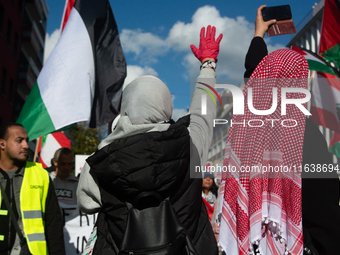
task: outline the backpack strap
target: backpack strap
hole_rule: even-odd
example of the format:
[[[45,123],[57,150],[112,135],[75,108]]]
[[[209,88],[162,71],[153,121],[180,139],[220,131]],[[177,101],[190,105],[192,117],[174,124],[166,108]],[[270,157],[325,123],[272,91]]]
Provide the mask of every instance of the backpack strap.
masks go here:
[[[137,195],[133,201],[133,206],[138,209],[141,210],[150,207],[158,206],[164,200],[162,197],[158,192],[154,191],[144,191],[146,192],[141,192],[141,193]],[[127,203],[129,202],[124,202],[128,205],[127,206],[129,210],[131,208],[131,204]],[[165,198],[168,199],[170,198]]]
[[[0,184],[1,193],[3,197],[5,203],[13,225],[22,243],[25,243],[26,241],[26,240],[22,233],[20,229],[17,221],[18,219],[16,218],[11,206],[10,207],[10,203],[6,193],[2,188]]]

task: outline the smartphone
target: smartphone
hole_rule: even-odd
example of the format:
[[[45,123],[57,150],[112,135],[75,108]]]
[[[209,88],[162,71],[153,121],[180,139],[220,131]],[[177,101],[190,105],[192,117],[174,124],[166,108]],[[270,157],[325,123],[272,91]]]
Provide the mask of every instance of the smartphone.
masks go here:
[[[292,15],[291,10],[289,5],[282,5],[280,6],[266,7],[262,9],[262,16],[264,20],[264,21],[268,21],[272,19],[276,19],[277,21],[284,20],[292,19]]]
[[[265,22],[274,19],[278,20],[277,21],[277,22],[268,28],[267,34],[268,36],[272,36],[288,34],[296,33],[296,29],[293,22],[291,10],[289,5],[284,5],[280,6],[266,7],[262,9],[262,16]]]

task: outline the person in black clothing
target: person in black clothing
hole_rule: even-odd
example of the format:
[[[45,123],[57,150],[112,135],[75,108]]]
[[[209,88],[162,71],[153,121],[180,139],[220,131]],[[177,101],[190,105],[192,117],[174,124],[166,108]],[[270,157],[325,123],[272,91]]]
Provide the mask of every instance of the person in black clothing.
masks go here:
[[[316,173],[309,173],[302,171],[302,217],[304,240],[305,247],[318,252],[321,255],[331,255],[340,253],[339,243],[340,233],[340,219],[339,196],[339,180],[335,172],[330,172],[321,176]],[[307,117],[306,122],[303,145],[303,166],[310,166],[313,164],[333,164],[327,149],[327,144],[323,136],[316,125]],[[263,38],[270,25],[275,23],[275,20],[265,22],[262,17],[261,11],[266,5],[262,5],[257,11],[257,16],[255,24],[255,34],[252,40],[245,59],[245,70],[244,78],[248,79],[261,61],[268,53],[266,44]]]

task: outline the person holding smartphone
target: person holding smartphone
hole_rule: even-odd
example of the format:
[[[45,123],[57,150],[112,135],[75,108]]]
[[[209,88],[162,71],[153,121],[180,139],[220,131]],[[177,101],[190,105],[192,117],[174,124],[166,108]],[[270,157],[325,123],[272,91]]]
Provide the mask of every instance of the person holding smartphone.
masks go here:
[[[266,179],[270,183],[284,187],[281,193],[277,195],[278,201],[285,201],[280,204],[283,214],[263,213],[267,208],[272,209],[269,202],[260,201],[261,209],[259,214],[254,213],[257,198],[255,194],[263,192],[266,182],[261,182],[262,186],[256,184],[256,178],[246,180],[241,178],[241,183],[237,184],[237,178],[224,178],[224,197],[220,235],[220,243],[224,241],[226,254],[245,254],[250,251],[254,254],[301,254],[303,250],[309,254],[339,254],[338,244],[340,232],[339,185],[339,181],[335,173],[329,173],[326,179],[315,178],[315,176],[307,176],[307,173],[302,172],[302,178],[296,179],[291,184],[287,185],[285,180]],[[290,50],[278,50],[268,55],[267,47],[263,38],[270,25],[275,24],[276,20],[264,21],[261,12],[267,5],[263,5],[258,8],[255,24],[255,33],[250,45],[245,61],[246,72],[243,77],[248,80],[246,88],[254,84],[253,88],[256,92],[256,78],[288,78],[293,76],[301,78],[301,83],[306,83],[308,71],[307,61],[300,55]],[[327,149],[327,145],[322,135],[315,124],[310,120],[300,115],[302,132],[295,132],[289,140],[284,141],[282,147],[294,147],[296,151],[290,150],[290,154],[282,152],[284,162],[285,158],[297,157],[297,162],[302,162],[301,166],[315,164],[331,164],[332,162]],[[230,154],[235,162],[236,150],[247,144],[252,137],[240,144],[237,144],[237,130],[229,130],[227,148],[230,140]],[[244,211],[241,202],[242,198],[236,201],[230,194],[234,194],[233,187],[238,187],[237,190],[241,190],[243,184],[248,192],[248,207]],[[274,140],[265,132],[261,140],[262,144],[270,143],[274,147],[283,141],[286,134],[279,134],[281,140]],[[233,216],[236,223],[234,230],[237,238],[235,239],[227,232],[232,231]],[[284,222],[284,212],[292,223],[290,226]],[[251,151],[246,153],[253,153],[252,160],[256,160],[254,152],[257,146],[253,146]],[[258,222],[262,228],[258,229],[253,227]],[[257,222],[254,216],[262,215]],[[242,157],[240,159],[242,165],[244,158],[241,150]],[[227,213],[225,208],[231,208],[230,212]],[[253,234],[258,230],[258,238]],[[266,100],[270,103],[271,94]],[[238,249],[236,253],[232,253],[234,249]],[[233,207],[236,213],[234,218]],[[244,136],[248,134],[246,129]],[[273,133],[279,131],[274,129]],[[246,181],[250,186],[245,185]],[[234,139],[229,139],[230,135]],[[303,232],[301,228],[302,221]],[[269,82],[266,86],[270,86]]]

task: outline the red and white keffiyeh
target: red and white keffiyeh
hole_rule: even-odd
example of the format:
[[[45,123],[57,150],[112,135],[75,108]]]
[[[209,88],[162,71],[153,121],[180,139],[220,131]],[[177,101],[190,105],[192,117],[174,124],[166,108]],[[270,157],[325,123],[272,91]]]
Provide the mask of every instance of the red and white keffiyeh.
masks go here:
[[[260,254],[303,254],[302,217],[301,184],[301,168],[302,163],[303,141],[305,126],[305,114],[293,104],[287,104],[287,115],[281,115],[281,88],[292,87],[307,89],[308,64],[305,58],[292,50],[282,49],[269,54],[260,62],[247,83],[243,93],[245,100],[244,115],[234,115],[231,123],[237,123],[230,127],[224,158],[224,165],[220,195],[223,200],[220,204],[221,222],[219,242],[228,255],[245,254],[254,254],[253,248],[254,244],[258,247]],[[252,88],[253,107],[258,110],[266,110],[271,108],[272,104],[273,86],[278,89],[277,95],[278,101],[276,110],[271,115],[256,115],[250,112],[247,102],[248,88]],[[296,99],[305,97],[304,93],[288,93],[287,98]],[[251,172],[250,169],[259,170]]]

